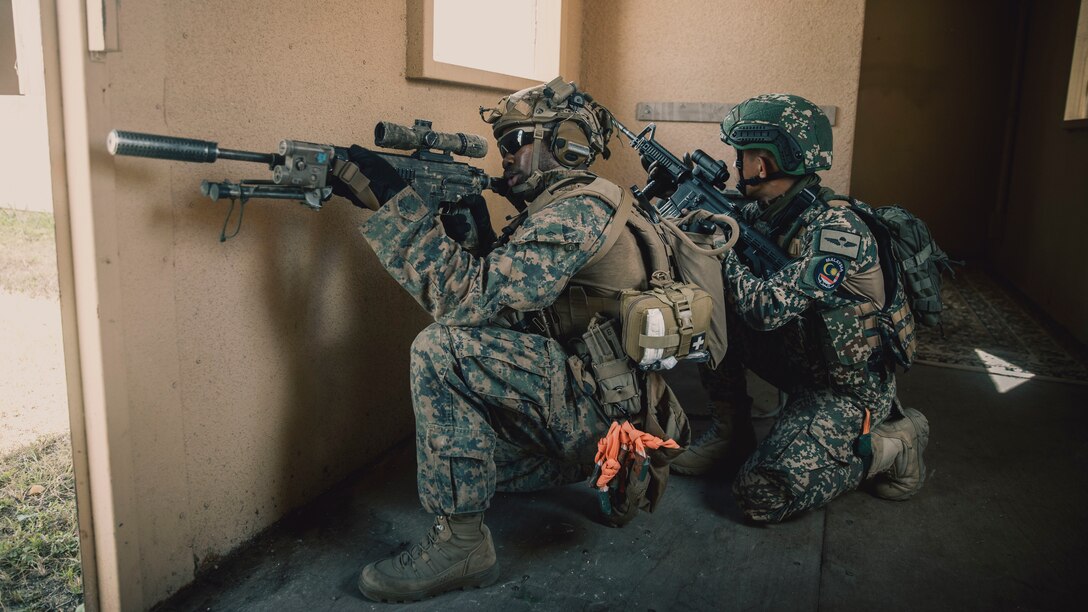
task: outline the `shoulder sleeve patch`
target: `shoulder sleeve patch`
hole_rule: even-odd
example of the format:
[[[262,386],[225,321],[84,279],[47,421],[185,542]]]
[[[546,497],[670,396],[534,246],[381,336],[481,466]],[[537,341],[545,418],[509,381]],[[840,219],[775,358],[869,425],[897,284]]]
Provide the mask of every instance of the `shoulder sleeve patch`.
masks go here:
[[[817,247],[818,252],[840,255],[850,259],[857,259],[859,252],[861,238],[858,234],[831,229],[821,229]]]
[[[811,271],[813,284],[821,289],[828,291],[833,290],[839,286],[845,278],[845,264],[841,258],[831,256],[827,256],[820,259],[815,260]]]

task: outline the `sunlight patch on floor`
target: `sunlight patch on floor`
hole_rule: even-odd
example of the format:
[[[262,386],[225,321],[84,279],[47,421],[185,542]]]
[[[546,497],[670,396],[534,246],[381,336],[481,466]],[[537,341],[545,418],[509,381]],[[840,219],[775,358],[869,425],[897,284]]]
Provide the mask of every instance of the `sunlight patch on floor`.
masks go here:
[[[976,354],[984,364],[995,387],[999,393],[1005,393],[1025,383],[1034,378],[1035,374],[1027,371],[1001,358],[980,349],[975,349]]]

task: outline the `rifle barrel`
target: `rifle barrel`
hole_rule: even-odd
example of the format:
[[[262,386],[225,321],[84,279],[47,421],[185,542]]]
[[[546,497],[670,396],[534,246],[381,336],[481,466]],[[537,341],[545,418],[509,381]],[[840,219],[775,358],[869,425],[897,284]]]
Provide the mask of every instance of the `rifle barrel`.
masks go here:
[[[220,149],[216,142],[136,132],[112,130],[107,137],[107,149],[111,154],[200,163],[212,163],[220,159],[225,159],[261,163],[272,166],[277,163],[278,155],[238,150]]]

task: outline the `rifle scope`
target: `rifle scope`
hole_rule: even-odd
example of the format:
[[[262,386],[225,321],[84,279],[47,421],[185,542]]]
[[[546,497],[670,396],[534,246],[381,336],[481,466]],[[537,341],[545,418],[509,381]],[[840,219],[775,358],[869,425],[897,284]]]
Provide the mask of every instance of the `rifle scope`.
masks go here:
[[[696,173],[704,178],[714,186],[719,189],[724,189],[729,178],[730,174],[725,163],[712,157],[700,149],[696,149],[691,155],[691,159],[694,163],[694,167],[697,169]]]
[[[445,133],[432,130],[430,121],[416,119],[412,127],[384,121],[376,124],[374,132],[376,145],[380,147],[401,150],[421,150],[436,149],[454,154],[472,158],[481,158],[487,155],[488,147],[487,141],[477,135],[461,133]]]

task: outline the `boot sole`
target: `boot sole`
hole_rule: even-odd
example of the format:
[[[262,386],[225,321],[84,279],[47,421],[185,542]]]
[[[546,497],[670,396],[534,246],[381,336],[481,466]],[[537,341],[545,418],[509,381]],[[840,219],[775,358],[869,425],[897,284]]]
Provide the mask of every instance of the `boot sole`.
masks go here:
[[[372,601],[386,603],[399,603],[416,602],[431,598],[451,591],[484,588],[493,585],[498,579],[500,575],[499,565],[497,562],[486,570],[447,581],[428,588],[410,592],[390,593],[365,587],[362,582],[361,575],[357,585],[359,590],[364,596]]]

